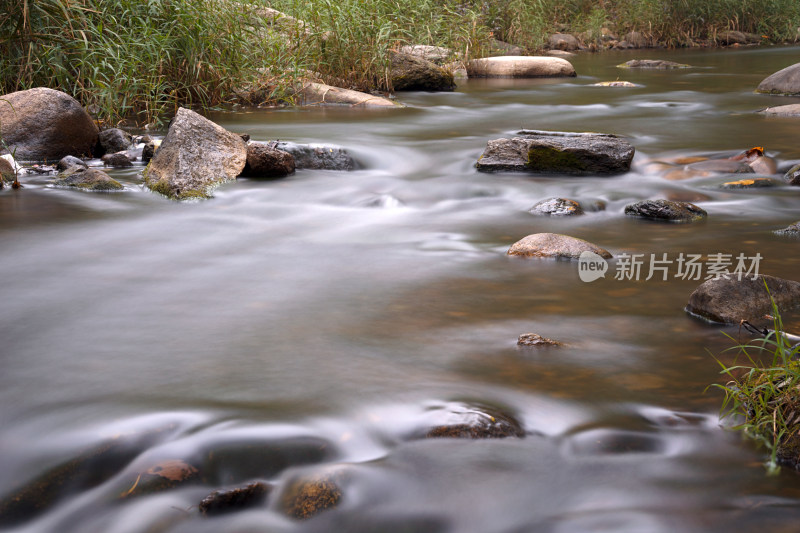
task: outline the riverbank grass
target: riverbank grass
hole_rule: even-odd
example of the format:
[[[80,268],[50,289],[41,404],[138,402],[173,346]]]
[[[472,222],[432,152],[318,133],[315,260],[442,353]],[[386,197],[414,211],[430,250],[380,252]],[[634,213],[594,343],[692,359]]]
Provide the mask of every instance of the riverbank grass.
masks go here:
[[[730,378],[726,384],[715,384],[711,386],[722,390],[725,395],[721,410],[721,419],[735,420],[732,429],[740,430],[766,447],[769,452],[768,469],[774,472],[781,465],[796,467],[800,464],[800,360],[800,343],[794,345],[782,334],[783,324],[779,313],[773,302],[773,331],[764,338],[735,346],[738,355],[730,367],[718,360],[722,368],[722,374]],[[742,356],[746,361],[737,363]]]

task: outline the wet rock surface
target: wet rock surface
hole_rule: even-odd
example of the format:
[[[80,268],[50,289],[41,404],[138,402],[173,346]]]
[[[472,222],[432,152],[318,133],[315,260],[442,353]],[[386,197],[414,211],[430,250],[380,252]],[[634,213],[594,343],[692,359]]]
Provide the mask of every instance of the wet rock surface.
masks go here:
[[[131,167],[133,165],[132,161],[129,157],[125,152],[118,152],[104,155],[101,159],[105,166],[121,168]]]
[[[796,63],[781,70],[765,78],[757,87],[756,92],[771,94],[794,95],[800,95],[800,63]]]
[[[766,108],[761,112],[767,115],[779,116],[792,117],[800,117],[800,104],[790,104],[788,105],[778,106]]]
[[[538,233],[529,235],[513,244],[508,250],[507,254],[526,257],[545,257],[565,259],[578,259],[583,252],[590,251],[604,258],[611,258],[612,254],[606,250],[587,241],[569,236],[550,233]]]
[[[280,497],[281,506],[286,514],[292,518],[304,520],[310,518],[327,509],[338,506],[343,496],[342,484],[345,477],[345,469],[333,467],[321,472],[299,475],[287,481],[287,485]]]
[[[750,179],[746,179],[722,183],[721,188],[726,189],[746,189],[761,188],[774,187],[780,184],[777,181],[769,178],[754,178]]]
[[[60,160],[56,165],[56,169],[60,171],[68,170],[73,167],[79,167],[84,169],[88,169],[88,164],[83,160],[79,158],[72,156],[66,156]]]
[[[150,189],[172,199],[207,198],[212,187],[234,179],[240,174],[246,162],[247,148],[241,137],[228,131],[196,113],[181,107],[170,125],[168,132],[144,173],[145,183]]]
[[[481,171],[527,171],[537,173],[589,174],[615,174],[629,171],[635,150],[627,141],[616,136],[608,134],[590,133],[551,132],[531,130],[523,130],[517,133],[522,137],[505,138],[489,141],[485,150],[475,166]]]
[[[774,233],[780,235],[790,237],[800,237],[800,220],[790,225],[785,228],[775,231]]]
[[[0,104],[0,136],[19,160],[45,160],[56,161],[68,155],[79,156],[91,156],[98,141],[98,128],[85,110],[75,99],[63,92],[45,88],[36,88],[3,95]]]
[[[791,186],[796,186],[800,185],[800,165],[794,165],[784,176],[784,180],[788,182]]]
[[[690,313],[710,321],[729,324],[738,324],[742,320],[757,321],[772,310],[770,300],[771,295],[780,311],[796,308],[800,303],[800,282],[778,278],[767,275],[759,275],[754,279],[750,276],[742,276],[742,280],[735,276],[726,276],[706,281],[694,290],[690,296],[686,309]]]
[[[288,152],[278,149],[272,146],[277,143],[267,143],[251,142],[247,147],[247,156],[246,163],[241,175],[248,177],[283,177],[295,172],[296,165],[294,156]]]
[[[110,128],[99,132],[98,142],[104,154],[115,153],[126,150],[131,146],[133,139],[130,134],[118,128]]]
[[[656,200],[646,200],[627,205],[624,211],[625,215],[644,218],[653,220],[684,223],[697,221],[707,216],[706,211],[699,207],[689,202],[682,202],[660,199]]]
[[[215,516],[237,511],[258,506],[264,503],[272,489],[271,486],[263,482],[257,481],[244,486],[231,489],[215,491],[203,499],[198,506],[200,513],[205,516]]]
[[[563,346],[563,343],[542,336],[534,333],[527,333],[519,336],[517,343],[518,346],[538,347],[552,347]]]
[[[124,186],[99,169],[93,168],[72,167],[57,176],[53,184],[60,187],[72,187],[84,190],[95,191],[116,191],[123,190]]]
[[[295,161],[296,169],[311,169],[345,171],[355,170],[359,166],[354,158],[345,150],[339,147],[322,145],[308,144],[300,144],[280,141],[275,144],[276,148],[289,153],[294,157]]]
[[[423,437],[428,438],[453,438],[482,439],[515,437],[520,438],[525,436],[525,432],[521,424],[515,417],[496,408],[481,405],[452,402],[433,412],[434,418],[442,418],[442,422],[427,430]]]
[[[585,214],[579,202],[570,199],[562,198],[552,198],[537,203],[528,211],[535,215],[548,216],[572,216]]]
[[[397,91],[453,91],[456,86],[452,73],[423,58],[408,54],[393,51],[390,55],[391,66],[390,75],[393,88]]]
[[[4,158],[0,157],[0,188],[2,188],[5,181],[9,183],[13,182],[16,176],[13,165],[9,161]]]
[[[573,77],[577,75],[572,64],[562,58],[546,56],[500,56],[470,60],[467,65],[468,76],[472,78],[494,77],[505,78],[569,77]]]

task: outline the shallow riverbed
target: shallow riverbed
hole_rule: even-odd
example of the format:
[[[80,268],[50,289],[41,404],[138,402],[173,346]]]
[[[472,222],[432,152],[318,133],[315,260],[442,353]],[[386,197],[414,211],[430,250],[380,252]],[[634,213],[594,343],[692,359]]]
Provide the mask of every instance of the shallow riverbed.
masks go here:
[[[141,167],[111,173],[127,186],[123,194],[94,194],[51,188],[46,177],[27,177],[23,191],[0,191],[0,340],[0,497],[9,497],[48,471],[114,439],[138,442],[94,479],[63,483],[47,502],[7,528],[22,532],[491,532],[794,531],[800,512],[800,477],[791,471],[767,477],[764,450],[719,426],[720,393],[706,386],[725,381],[713,356],[730,363],[736,329],[698,322],[682,310],[698,281],[679,279],[672,263],[667,281],[615,280],[613,260],[606,278],[585,284],[575,263],[507,257],[508,246],[529,233],[552,232],[581,237],[620,255],[761,254],[760,272],[800,281],[800,242],[771,233],[800,219],[800,187],[727,191],[718,188],[730,175],[669,181],[646,163],[681,156],[731,155],[761,145],[783,170],[800,160],[800,119],[766,117],[753,111],[800,100],[752,93],[763,77],[800,60],[800,47],[702,51],[613,53],[575,57],[578,78],[554,80],[469,80],[454,93],[400,93],[407,109],[272,109],[213,113],[209,119],[258,140],[276,139],[344,146],[362,165],[356,172],[301,171],[283,180],[242,179],[218,188],[210,201],[177,204],[140,187]],[[488,141],[522,129],[610,132],[627,136],[636,149],[633,172],[611,178],[478,173],[473,166]],[[517,416],[527,436],[502,440],[410,439],[412,434],[456,401],[498,406]],[[349,472],[341,504],[305,522],[281,514],[277,496],[292,475],[344,464]],[[201,519],[196,507],[205,494],[254,479],[269,481],[277,488],[264,506],[214,519]],[[193,463],[226,453],[197,480],[173,490],[120,499],[142,471],[165,460]],[[623,216],[626,203],[663,197],[693,201],[709,213],[707,221],[683,225],[656,224]],[[535,202],[556,196],[606,204],[605,210],[571,218],[541,218],[526,212]],[[614,66],[634,57],[671,59],[694,65],[680,71],[626,71]],[[517,336],[530,331],[562,341],[566,347],[540,350],[516,347]],[[639,88],[599,88],[589,84],[618,79],[636,82]],[[800,333],[800,319],[790,315],[787,328]]]

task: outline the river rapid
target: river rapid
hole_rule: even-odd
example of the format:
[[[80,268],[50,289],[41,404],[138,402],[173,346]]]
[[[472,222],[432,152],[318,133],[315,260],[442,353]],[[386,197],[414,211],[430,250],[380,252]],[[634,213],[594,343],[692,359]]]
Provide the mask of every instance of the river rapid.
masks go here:
[[[617,532],[796,531],[800,512],[800,476],[791,470],[767,476],[765,450],[720,425],[721,392],[707,386],[727,381],[714,357],[731,364],[738,328],[709,325],[683,312],[689,295],[701,281],[680,278],[674,262],[667,278],[639,279],[614,279],[619,260],[596,282],[580,281],[577,263],[507,257],[508,246],[530,233],[553,232],[586,239],[614,253],[676,258],[681,254],[760,254],[759,272],[800,281],[800,242],[771,233],[800,219],[800,187],[731,191],[718,188],[730,175],[671,181],[647,162],[686,156],[730,156],[761,145],[783,170],[800,161],[800,120],[755,114],[767,106],[800,103],[800,99],[753,94],[763,77],[800,60],[798,46],[717,50],[612,52],[571,58],[579,77],[553,80],[464,80],[454,93],[399,93],[405,109],[303,108],[213,112],[209,119],[260,141],[275,139],[342,146],[361,164],[354,172],[303,170],[281,180],[240,179],[216,189],[212,200],[177,204],[140,187],[141,166],[109,173],[127,186],[123,193],[97,194],[53,188],[46,177],[26,177],[22,191],[0,191],[0,499],[23,496],[60,470],[72,472],[1,529],[28,533],[249,532]],[[473,167],[488,141],[520,130],[595,131],[625,135],[636,149],[632,172],[612,177],[537,176],[513,173],[482,174]],[[411,438],[443,413],[470,404],[499,407],[520,420],[526,437],[488,440]],[[303,522],[281,512],[280,494],[291,477],[335,467],[348,470],[339,505]],[[263,506],[214,518],[201,518],[196,506],[209,492],[261,479],[276,487]],[[707,220],[691,224],[657,224],[623,215],[624,205],[650,197],[690,200],[709,212]],[[201,469],[200,476],[171,490],[131,493],[142,471],[176,459]],[[535,217],[526,210],[551,196],[605,204],[605,209],[577,217]],[[635,57],[689,62],[694,68],[669,71],[621,70],[614,66]],[[561,349],[518,348],[517,336],[531,331],[563,342]],[[590,87],[591,83],[620,79],[638,83],[638,88]],[[98,450],[119,444],[124,450],[91,462]],[[799,317],[789,315],[787,329],[800,334]]]

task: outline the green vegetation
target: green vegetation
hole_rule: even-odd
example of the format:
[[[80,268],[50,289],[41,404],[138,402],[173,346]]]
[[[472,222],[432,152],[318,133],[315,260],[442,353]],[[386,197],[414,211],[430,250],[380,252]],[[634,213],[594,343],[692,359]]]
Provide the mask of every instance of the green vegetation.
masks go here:
[[[800,463],[800,360],[800,343],[793,346],[782,332],[784,324],[773,302],[774,331],[759,341],[746,345],[736,345],[737,357],[744,356],[747,363],[728,366],[720,362],[723,374],[731,379],[726,385],[714,385],[726,394],[722,406],[722,417],[737,419],[734,429],[742,430],[745,434],[766,446],[770,453],[768,466],[772,471],[780,464],[795,465]],[[768,354],[766,362],[751,353]]]
[[[456,62],[490,53],[495,38],[534,51],[544,45],[549,35],[560,30],[578,35],[587,46],[601,49],[609,32],[620,38],[632,29],[670,47],[714,42],[718,32],[729,29],[755,33],[772,42],[795,40],[800,22],[800,4],[795,0],[419,0],[401,3],[395,0],[274,0],[268,5],[290,16],[277,18],[267,10],[267,0],[6,0],[0,15],[0,94],[37,86],[55,87],[76,96],[100,121],[115,122],[126,116],[147,123],[181,105],[206,108],[236,101],[251,103],[289,102],[295,81],[310,78],[354,89],[391,91],[388,51],[404,44],[427,44],[451,47]]]

